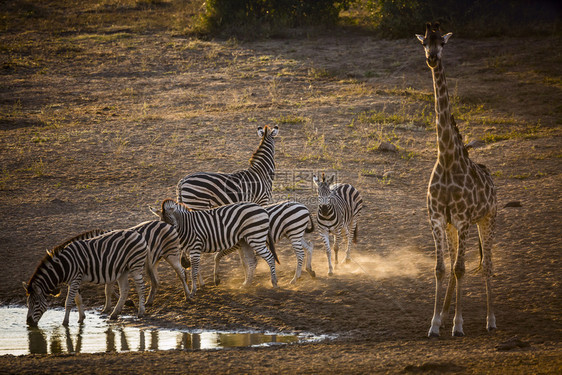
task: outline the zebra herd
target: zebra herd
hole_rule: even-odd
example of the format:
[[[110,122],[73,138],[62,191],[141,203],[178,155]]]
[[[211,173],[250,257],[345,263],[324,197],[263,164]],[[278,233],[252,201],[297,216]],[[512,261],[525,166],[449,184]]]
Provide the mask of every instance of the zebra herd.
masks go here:
[[[102,313],[110,313],[110,319],[116,319],[121,312],[129,291],[128,284],[129,274],[134,279],[139,302],[137,316],[142,317],[145,311],[144,281],[143,272],[147,273],[151,281],[150,291],[146,304],[151,305],[158,288],[157,264],[163,258],[174,268],[184,289],[186,301],[196,294],[198,280],[203,285],[199,270],[202,253],[214,253],[214,282],[218,285],[220,281],[218,267],[221,258],[238,249],[245,273],[244,286],[251,283],[257,264],[257,256],[263,258],[269,266],[273,288],[277,286],[275,242],[286,236],[291,242],[297,258],[297,265],[291,285],[300,278],[306,250],[306,271],[315,278],[311,263],[313,245],[303,237],[314,230],[312,215],[304,204],[288,201],[267,205],[272,199],[272,188],[275,171],[275,138],[279,132],[278,126],[257,128],[261,141],[249,162],[251,167],[231,174],[203,172],[191,174],[180,180],[177,186],[177,201],[169,199],[163,201],[159,209],[150,208],[160,219],[146,222],[125,230],[92,230],[69,239],[46,253],[28,283],[24,283],[28,304],[27,324],[35,327],[47,308],[47,295],[57,295],[60,284],[68,284],[63,325],[67,325],[73,300],[79,311],[79,322],[83,321],[85,316],[79,288],[82,281],[105,284],[105,305]],[[363,204],[359,192],[350,184],[333,184],[334,176],[327,178],[322,174],[321,178],[314,176],[313,180],[318,189],[319,200],[317,218],[319,231],[325,245],[329,268],[329,276],[333,274],[330,250],[334,249],[336,265],[338,260],[338,249],[343,236],[347,239],[346,261],[350,260],[351,241],[355,242],[357,233],[357,220]],[[115,281],[119,288],[119,300],[111,312],[111,298]],[[191,291],[187,284],[183,264],[191,267]],[[189,261],[182,261],[182,254],[188,255]],[[334,236],[333,247],[330,243],[330,235]]]

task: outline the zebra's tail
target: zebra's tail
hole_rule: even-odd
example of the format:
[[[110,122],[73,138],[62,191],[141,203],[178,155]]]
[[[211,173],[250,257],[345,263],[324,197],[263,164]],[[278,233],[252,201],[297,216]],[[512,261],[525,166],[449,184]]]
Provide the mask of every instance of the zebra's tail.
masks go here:
[[[314,224],[314,220],[313,219],[312,214],[309,214],[309,224],[305,230],[305,233],[309,233],[313,232],[315,228]]]
[[[280,263],[278,257],[276,253],[275,246],[275,242],[274,242],[272,237],[271,236],[271,232],[269,232],[267,237],[266,244],[269,249],[273,255],[275,260],[279,265]]]
[[[353,240],[352,240],[355,245],[357,243],[358,229],[358,225],[356,225],[354,229],[353,238]]]

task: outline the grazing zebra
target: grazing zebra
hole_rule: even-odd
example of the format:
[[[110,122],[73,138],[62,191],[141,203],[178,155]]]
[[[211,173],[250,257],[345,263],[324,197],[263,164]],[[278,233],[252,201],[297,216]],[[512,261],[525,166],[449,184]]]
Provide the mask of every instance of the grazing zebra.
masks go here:
[[[201,210],[244,201],[256,203],[262,205],[267,203],[271,200],[272,192],[272,182],[275,173],[274,150],[274,139],[278,133],[278,127],[270,128],[266,125],[265,128],[258,127],[258,134],[262,139],[260,145],[251,158],[249,168],[231,174],[225,173],[200,172],[191,174],[180,180],[177,186],[177,201],[185,204],[193,210]]]
[[[134,230],[141,234],[146,242],[148,247],[146,269],[151,281],[151,286],[146,305],[152,305],[156,293],[159,285],[157,269],[158,263],[161,259],[165,259],[172,267],[175,271],[183,286],[186,300],[190,300],[190,291],[185,279],[185,272],[180,262],[180,250],[177,232],[173,226],[161,221],[156,220],[141,223],[136,226],[128,229]],[[105,306],[102,313],[109,313],[111,306],[111,298],[113,290],[113,283],[107,283],[105,293],[106,299]]]
[[[145,311],[144,302],[144,285],[142,273],[147,255],[147,245],[143,238],[136,230],[123,230],[110,232],[90,239],[80,240],[83,234],[71,239],[65,247],[58,247],[46,255],[27,284],[23,282],[26,291],[28,308],[27,323],[31,326],[36,326],[47,307],[46,295],[51,294],[62,283],[68,284],[68,292],[65,304],[65,314],[63,325],[68,325],[70,311],[74,299],[79,310],[79,322],[84,321],[85,315],[79,288],[82,281],[90,281],[97,284],[104,284],[118,281],[120,292],[120,298],[109,319],[116,319],[121,311],[129,292],[128,275],[132,275],[135,281],[139,300],[138,316],[142,317]]]
[[[331,185],[335,179],[333,174],[327,181],[323,172],[321,181],[314,175],[313,180],[318,190],[319,202],[317,218],[321,235],[326,247],[329,269],[328,275],[333,275],[333,271],[331,259],[331,252],[329,236],[330,233],[334,234],[334,241],[335,263],[338,264],[338,250],[342,235],[342,228],[347,239],[346,262],[350,262],[351,234],[353,232],[353,243],[356,243],[357,233],[357,219],[363,205],[362,199],[359,193],[352,185],[346,184],[339,184]]]
[[[314,278],[316,273],[312,270],[311,264],[313,245],[304,238],[304,233],[311,233],[314,229],[314,225],[311,214],[305,205],[295,202],[284,201],[276,204],[272,204],[264,207],[269,214],[270,226],[270,243],[276,243],[281,237],[286,236],[291,242],[297,258],[297,265],[295,275],[289,284],[294,284],[301,275],[302,266],[304,258],[303,246],[307,251],[306,271]],[[215,255],[214,281],[217,286],[220,282],[218,271],[219,262],[222,257],[240,248],[238,246],[220,252]],[[240,254],[242,261],[250,260],[252,266],[256,266],[255,256],[252,254]],[[244,265],[245,269],[249,265]]]
[[[189,253],[191,263],[192,295],[196,294],[196,283],[201,253],[210,253],[228,249],[238,244],[245,248],[250,248],[267,262],[270,268],[272,285],[277,288],[277,279],[275,271],[275,261],[278,261],[273,243],[269,243],[269,250],[268,246],[269,216],[264,208],[254,203],[248,202],[237,203],[223,206],[214,209],[201,211],[192,211],[184,204],[168,199],[162,202],[160,211],[153,210],[163,221],[174,226],[177,230],[182,248]],[[244,285],[248,285],[252,280],[253,274],[249,274]]]

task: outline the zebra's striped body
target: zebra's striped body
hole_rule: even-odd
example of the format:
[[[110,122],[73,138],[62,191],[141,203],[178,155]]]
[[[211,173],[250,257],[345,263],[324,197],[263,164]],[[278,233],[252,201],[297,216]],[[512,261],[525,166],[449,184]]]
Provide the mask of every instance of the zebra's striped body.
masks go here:
[[[291,242],[297,258],[297,263],[295,275],[290,283],[294,284],[301,275],[302,266],[304,258],[303,246],[307,251],[307,256],[306,271],[314,278],[316,273],[312,270],[311,264],[313,245],[304,238],[304,233],[311,233],[314,229],[314,225],[311,214],[305,205],[295,202],[284,201],[276,204],[272,204],[264,207],[269,216],[269,234],[271,243],[275,243],[284,236],[288,238]],[[220,283],[218,272],[219,261],[222,257],[240,248],[237,247],[222,251],[215,255],[215,265],[214,276],[216,286]],[[256,263],[253,254],[240,254],[242,261],[250,260],[250,266],[255,267]]]
[[[169,200],[164,200],[159,215],[163,221],[174,226],[177,230],[182,248],[189,254],[192,267],[191,271],[192,281],[192,296],[196,291],[196,283],[201,253],[212,253],[228,249],[238,244],[250,248],[267,262],[270,268],[272,285],[276,288],[277,280],[275,269],[276,256],[273,244],[270,244],[271,250],[267,247],[269,224],[269,217],[264,208],[254,203],[246,202],[228,205],[209,210],[199,211],[191,211],[186,205]],[[249,275],[246,283],[250,283],[253,275]]]
[[[79,322],[84,321],[85,315],[79,290],[81,282],[88,281],[98,284],[111,283],[118,280],[121,298],[109,318],[115,319],[120,313],[128,294],[128,274],[132,275],[135,281],[139,298],[138,317],[144,315],[144,285],[142,273],[147,254],[147,245],[142,236],[134,230],[111,231],[88,240],[73,240],[65,246],[47,254],[25,287],[27,295],[28,310],[27,321],[29,325],[36,326],[47,307],[46,297],[62,283],[67,283],[69,287],[65,305],[65,317],[62,325],[68,325],[70,311],[74,299],[79,310]]]
[[[161,221],[156,220],[141,223],[136,226],[128,229],[134,230],[141,234],[146,242],[148,247],[147,258],[145,265],[146,270],[151,282],[151,286],[148,298],[146,304],[151,305],[156,294],[159,284],[157,269],[158,263],[161,259],[165,260],[172,266],[181,282],[184,289],[186,300],[190,299],[190,291],[185,279],[185,272],[180,262],[180,256],[181,254],[177,232],[173,226]],[[111,299],[113,288],[113,284],[106,284],[106,300],[104,309],[101,313],[109,313],[111,306]]]
[[[232,174],[224,173],[200,172],[189,175],[180,180],[177,186],[177,200],[181,203],[185,203],[191,210],[203,210],[239,202],[252,202],[262,205],[267,203],[271,200],[272,192],[272,181],[275,173],[274,150],[274,138],[278,133],[277,126],[271,129],[267,126],[264,128],[258,127],[258,133],[262,138],[260,145],[250,160],[250,168]]]
[[[352,185],[346,184],[339,184],[331,185],[335,176],[331,176],[327,182],[323,173],[321,182],[314,175],[314,182],[318,188],[319,202],[317,220],[321,236],[325,244],[329,268],[329,275],[333,275],[333,269],[331,259],[331,251],[329,235],[334,234],[334,241],[335,263],[338,264],[338,250],[341,242],[343,229],[343,236],[347,238],[346,262],[351,261],[350,253],[352,238],[351,234],[353,233],[353,242],[356,243],[357,229],[357,219],[363,205],[362,199],[359,193]]]

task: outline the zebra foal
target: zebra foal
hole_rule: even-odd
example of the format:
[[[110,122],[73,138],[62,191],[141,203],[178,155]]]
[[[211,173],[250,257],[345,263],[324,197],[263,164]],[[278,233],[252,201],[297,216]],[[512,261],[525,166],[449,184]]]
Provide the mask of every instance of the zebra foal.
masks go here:
[[[144,300],[144,285],[142,273],[147,255],[147,244],[141,235],[133,230],[123,230],[110,232],[90,239],[83,240],[84,233],[68,241],[66,246],[59,246],[46,254],[27,284],[23,282],[26,292],[28,309],[27,324],[35,327],[47,308],[46,296],[53,293],[62,282],[68,284],[68,292],[65,304],[65,314],[63,325],[68,325],[70,311],[74,299],[79,311],[79,322],[83,322],[85,315],[81,297],[79,291],[80,284],[84,281],[88,281],[98,284],[112,283],[117,280],[120,291],[119,301],[111,314],[109,319],[116,319],[121,312],[129,291],[128,274],[132,275],[135,282],[139,299],[138,316],[142,317],[145,311]]]
[[[272,286],[277,287],[277,279],[275,269],[275,262],[277,258],[273,244],[269,242],[269,250],[267,245],[269,225],[269,215],[264,208],[254,203],[246,202],[232,204],[209,210],[199,211],[192,211],[184,204],[169,199],[162,202],[160,211],[152,210],[163,221],[174,226],[178,233],[181,246],[189,255],[191,264],[192,296],[196,293],[196,284],[199,268],[201,253],[211,253],[229,249],[238,244],[245,249],[250,249],[265,260],[270,268]],[[253,273],[248,273],[244,285],[249,285],[253,277]]]
[[[268,205],[264,207],[269,216],[270,227],[269,229],[270,243],[276,243],[281,238],[285,236],[290,240],[297,259],[297,264],[295,274],[290,284],[295,284],[301,275],[303,261],[305,255],[303,247],[307,250],[306,265],[306,271],[313,277],[315,277],[315,273],[312,269],[311,263],[313,247],[312,243],[307,241],[304,237],[304,233],[311,233],[314,229],[314,224],[311,214],[306,206],[297,202],[286,201],[275,204]],[[220,252],[215,255],[214,264],[215,262],[214,274],[215,286],[220,283],[219,273],[218,270],[220,259],[226,255],[236,250],[242,250],[237,246]],[[245,270],[249,267],[256,267],[255,255],[246,252],[246,254],[239,254]],[[243,264],[249,261],[250,264]]]
[[[320,233],[325,245],[329,269],[328,275],[333,275],[333,269],[331,259],[330,234],[334,234],[334,243],[335,263],[338,264],[338,251],[342,238],[342,229],[343,231],[343,236],[347,239],[346,262],[351,261],[350,252],[352,239],[351,234],[353,234],[353,243],[356,243],[357,233],[357,222],[358,216],[363,206],[363,202],[360,194],[351,184],[336,184],[332,185],[335,176],[333,174],[327,181],[323,172],[321,181],[315,176],[313,176],[313,182],[317,187],[319,200],[317,218]]]
[[[252,202],[262,205],[267,203],[271,200],[272,192],[272,183],[275,172],[275,163],[274,159],[275,149],[274,139],[279,133],[277,125],[272,129],[267,126],[258,128],[258,134],[261,138],[260,144],[250,160],[250,167],[231,174],[227,173],[200,172],[191,174],[180,180],[177,186],[177,201],[185,204],[193,210],[203,210],[239,202]]]

